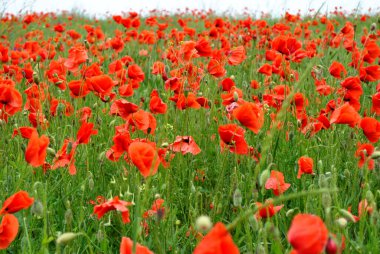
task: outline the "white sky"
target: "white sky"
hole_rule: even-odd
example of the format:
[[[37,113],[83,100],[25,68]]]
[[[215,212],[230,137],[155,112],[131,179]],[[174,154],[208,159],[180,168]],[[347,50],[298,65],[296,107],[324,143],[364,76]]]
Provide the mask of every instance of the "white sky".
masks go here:
[[[360,13],[368,12],[369,7],[372,9],[372,13],[380,11],[380,0],[287,0],[195,0],[98,0],[6,0],[0,0],[0,5],[6,6],[6,12],[17,13],[21,10],[34,11],[55,11],[68,10],[85,11],[85,13],[93,15],[115,14],[119,14],[123,11],[133,10],[139,12],[155,9],[163,9],[175,12],[178,8],[184,10],[187,6],[191,9],[212,9],[218,12],[223,12],[228,11],[234,13],[241,13],[245,6],[250,12],[260,14],[261,12],[270,13],[274,16],[282,15],[287,10],[294,14],[300,9],[302,14],[306,14],[309,8],[318,9],[324,2],[323,12],[333,10],[335,6],[339,7],[342,6],[344,10],[351,11],[358,6],[361,10]]]

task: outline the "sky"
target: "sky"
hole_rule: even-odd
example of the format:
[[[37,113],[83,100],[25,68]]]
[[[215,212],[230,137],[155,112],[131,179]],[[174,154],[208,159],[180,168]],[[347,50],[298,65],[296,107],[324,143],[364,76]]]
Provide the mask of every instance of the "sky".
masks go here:
[[[243,13],[245,6],[250,13],[260,15],[261,12],[270,13],[274,16],[278,16],[284,14],[286,10],[293,14],[300,10],[302,14],[307,14],[309,9],[319,9],[323,4],[322,12],[333,10],[335,6],[344,8],[342,10],[351,11],[359,6],[360,13],[368,12],[371,7],[373,13],[380,13],[380,0],[285,0],[185,0],[90,0],[62,0],[58,1],[54,0],[0,0],[0,5],[5,6],[7,12],[17,14],[20,10],[29,11],[46,11],[50,12],[66,10],[70,11],[73,10],[88,13],[86,14],[99,16],[110,14],[120,14],[131,10],[143,13],[149,10],[156,9],[172,11],[179,9],[183,10],[187,7],[191,9],[212,9],[219,13],[222,13],[227,11],[231,14]]]

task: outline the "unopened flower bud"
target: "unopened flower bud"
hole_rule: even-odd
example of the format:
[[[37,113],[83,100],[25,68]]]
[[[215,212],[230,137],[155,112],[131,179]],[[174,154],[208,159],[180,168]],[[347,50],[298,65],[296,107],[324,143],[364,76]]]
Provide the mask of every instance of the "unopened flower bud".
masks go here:
[[[205,232],[209,231],[212,227],[212,223],[210,217],[203,215],[199,217],[198,217],[196,221],[196,228],[198,231]]]
[[[329,238],[325,248],[326,253],[329,254],[336,254],[338,249],[337,245],[333,239],[331,238]]]
[[[342,217],[339,218],[335,221],[338,226],[342,228],[346,227],[346,226],[348,222],[346,221],[348,220]]]
[[[372,32],[376,31],[377,26],[376,23],[372,23],[370,27],[370,31]]]
[[[353,215],[348,211],[344,209],[340,209],[339,212],[347,219],[352,222],[356,222],[356,221]]]
[[[40,200],[35,200],[31,208],[31,210],[32,214],[36,216],[37,218],[41,218],[43,215],[43,209],[44,209],[42,204]]]
[[[295,211],[295,209],[289,209],[286,213],[286,217],[288,217],[292,216]]]
[[[169,143],[165,142],[161,144],[162,149],[163,148],[165,148],[169,147]]]
[[[235,102],[237,102],[239,98],[239,96],[237,92],[235,91],[234,90],[233,97]]]
[[[67,232],[69,233],[64,233],[59,236],[56,241],[57,244],[60,245],[65,245],[67,244],[76,238],[78,234],[77,233]]]
[[[267,180],[269,179],[270,175],[270,170],[268,169],[266,169],[260,174],[259,181],[260,186],[264,186]]]

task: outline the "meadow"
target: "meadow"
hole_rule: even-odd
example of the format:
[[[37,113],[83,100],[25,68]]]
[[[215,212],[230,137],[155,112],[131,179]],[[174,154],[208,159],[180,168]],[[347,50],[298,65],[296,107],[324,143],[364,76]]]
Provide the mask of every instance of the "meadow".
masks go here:
[[[380,216],[377,204],[380,199],[380,151],[377,146],[380,135],[380,16],[338,12],[322,13],[315,11],[308,16],[286,13],[280,18],[241,16],[218,16],[211,12],[193,10],[176,14],[153,11],[146,18],[134,12],[97,19],[73,13],[36,13],[21,15],[2,14],[0,30],[0,187],[0,253],[213,253],[218,254],[251,253],[333,254],[338,253],[380,253]]]

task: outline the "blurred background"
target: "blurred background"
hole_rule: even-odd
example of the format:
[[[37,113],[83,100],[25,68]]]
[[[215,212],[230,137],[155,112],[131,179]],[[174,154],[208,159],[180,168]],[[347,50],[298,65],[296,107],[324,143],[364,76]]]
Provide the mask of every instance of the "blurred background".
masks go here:
[[[379,13],[380,7],[380,0],[327,0],[323,1],[319,0],[185,0],[94,0],[62,0],[58,1],[52,0],[0,0],[2,7],[1,11],[17,14],[21,11],[24,12],[42,11],[46,12],[63,11],[61,10],[73,11],[90,15],[103,16],[109,14],[119,14],[132,10],[145,14],[154,9],[163,10],[174,12],[188,8],[191,9],[206,10],[211,9],[220,14],[224,13],[234,15],[242,14],[248,12],[253,15],[260,16],[262,13],[269,14],[273,17],[279,16],[288,11],[293,14],[299,12],[306,15],[312,9],[317,10],[320,8],[323,13],[334,11],[335,6],[340,11],[375,14],[373,13]]]

